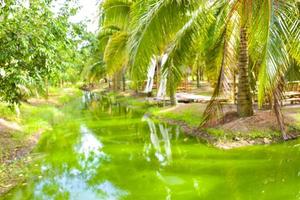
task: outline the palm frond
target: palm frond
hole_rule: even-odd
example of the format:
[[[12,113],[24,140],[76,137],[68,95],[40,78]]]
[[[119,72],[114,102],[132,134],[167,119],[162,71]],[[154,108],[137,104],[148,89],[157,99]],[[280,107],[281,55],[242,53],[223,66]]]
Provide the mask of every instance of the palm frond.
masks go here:
[[[258,101],[260,106],[263,104],[266,96],[275,96],[272,92],[277,86],[288,69],[289,67],[289,56],[288,49],[284,42],[284,38],[281,36],[285,35],[282,27],[286,25],[280,19],[280,15],[277,13],[286,12],[284,5],[275,5],[266,0],[263,5],[266,8],[261,11],[269,16],[265,18],[268,27],[265,41],[264,46],[264,50],[262,56],[262,61],[259,73],[258,82],[259,82],[258,93]]]
[[[173,40],[169,45],[166,51],[168,55],[168,59],[172,59],[175,65],[180,65],[188,61],[193,53],[194,50],[193,47],[198,40],[199,37],[204,38],[208,38],[208,30],[211,25],[215,19],[214,16],[214,9],[213,9],[205,4],[201,4],[203,5],[199,5],[198,9],[191,13],[190,19],[184,25],[176,34]]]
[[[130,0],[106,0],[101,4],[102,10],[103,14],[104,12],[103,26],[113,26],[118,27],[118,28],[123,30],[127,30],[128,28],[130,17],[130,13],[132,1]]]
[[[203,120],[200,124],[199,128],[204,126],[207,125],[212,125],[216,123],[218,123],[218,121],[223,115],[223,111],[221,102],[219,101],[219,97],[223,95],[228,97],[228,94],[230,94],[230,87],[229,83],[232,78],[234,72],[236,67],[236,53],[234,50],[234,46],[232,46],[233,38],[235,38],[235,35],[231,33],[232,34],[228,33],[227,29],[225,29],[224,33],[222,49],[222,55],[221,53],[222,60],[219,71],[216,85],[215,85],[213,94],[204,112],[203,116]]]
[[[163,73],[167,73],[169,77],[172,76],[172,84],[168,84],[169,88],[170,87],[176,88],[181,79],[182,75],[182,68],[183,64],[188,62],[191,57],[193,51],[193,47],[198,37],[207,38],[208,28],[211,24],[214,19],[214,14],[213,16],[212,10],[207,9],[205,4],[203,4],[195,11],[191,14],[190,18],[187,22],[176,34],[172,42],[168,46],[166,52],[168,56],[166,63],[163,67]]]
[[[211,69],[215,75],[216,70],[218,76],[214,87],[214,91],[210,101],[205,110],[204,114],[204,118],[200,125],[200,127],[217,123],[219,119],[223,116],[223,112],[222,105],[219,100],[220,95],[230,99],[231,89],[231,85],[230,83],[233,78],[235,72],[237,67],[238,49],[237,49],[239,42],[239,24],[240,22],[238,13],[234,10],[236,6],[236,3],[232,4],[233,5],[224,4],[222,10],[222,15],[219,15],[214,28],[215,28],[216,35],[213,40],[214,48],[210,50],[214,56],[208,62],[212,64]],[[224,18],[226,23],[223,22]]]
[[[104,60],[106,63],[109,75],[115,73],[119,71],[126,65],[127,65],[128,59],[127,46],[128,34],[125,32],[118,32],[113,35],[109,40],[106,46],[104,54]]]
[[[83,78],[91,82],[94,82],[104,77],[106,73],[106,69],[105,64],[103,61],[99,61],[99,62],[94,63],[90,65],[87,65],[83,70],[82,74]]]
[[[300,15],[300,11],[297,7],[297,3],[293,1],[280,1],[280,4],[279,4],[277,9],[278,21],[279,28],[281,33],[284,37],[285,43],[288,49],[289,53],[294,60],[300,64]],[[299,2],[298,5],[300,5]]]
[[[131,16],[132,16],[132,30],[133,30],[129,39],[129,46],[131,69],[130,69],[133,79],[141,79],[146,78],[140,75],[146,74],[147,67],[153,55],[160,55],[163,53],[166,46],[171,40],[179,29],[184,25],[188,18],[187,13],[194,4],[198,4],[198,2],[189,0],[188,1],[182,0],[151,0],[147,1],[139,0],[133,5]]]

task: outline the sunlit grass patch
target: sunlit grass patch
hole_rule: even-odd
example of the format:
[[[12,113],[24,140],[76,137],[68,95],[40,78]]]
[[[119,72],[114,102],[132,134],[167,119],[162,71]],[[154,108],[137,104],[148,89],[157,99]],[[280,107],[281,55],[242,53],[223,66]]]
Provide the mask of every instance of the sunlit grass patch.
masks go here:
[[[0,103],[0,118],[3,118],[9,120],[16,120],[17,116],[16,118],[16,113],[14,109],[9,107],[8,104],[1,102]]]
[[[185,123],[190,126],[195,127],[199,126],[201,122],[203,119],[203,112],[205,105],[197,104],[181,104],[176,107],[168,107],[164,108],[158,107],[154,107],[149,109],[149,112],[155,116],[178,121]]]

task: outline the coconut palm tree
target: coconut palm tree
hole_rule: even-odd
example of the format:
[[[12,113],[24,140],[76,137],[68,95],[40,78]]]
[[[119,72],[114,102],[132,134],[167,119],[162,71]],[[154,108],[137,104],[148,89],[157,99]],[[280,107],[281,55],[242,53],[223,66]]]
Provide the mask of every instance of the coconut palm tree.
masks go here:
[[[228,90],[228,81],[232,76],[232,72],[238,71],[238,94],[237,109],[239,116],[244,117],[253,115],[252,98],[250,83],[258,82],[258,97],[260,106],[268,96],[273,96],[278,105],[278,99],[280,95],[276,95],[281,87],[277,87],[285,79],[282,79],[289,66],[289,56],[299,62],[299,41],[300,37],[299,30],[299,11],[295,2],[291,0],[286,1],[280,0],[275,1],[265,0],[248,0],[214,1],[155,0],[147,1],[138,1],[134,4],[132,12],[132,33],[129,40],[129,47],[131,58],[131,70],[134,78],[136,74],[144,74],[150,58],[158,53],[159,46],[166,46],[165,52],[169,55],[167,63],[164,68],[180,80],[180,71],[179,67],[186,59],[190,58],[190,49],[198,37],[207,37],[211,47],[206,49],[212,59],[208,59],[207,66],[218,71],[218,76],[215,91],[211,101],[206,110],[206,122],[211,118],[211,114],[220,108],[217,97]],[[172,84],[174,88],[177,84]],[[238,58],[238,64],[235,63]]]
[[[130,63],[130,71],[133,79],[145,78],[140,74],[146,74],[148,64],[153,55],[161,55],[161,52],[168,55],[168,59],[163,67],[162,71],[168,78],[168,89],[172,104],[175,104],[175,94],[176,88],[182,77],[182,73],[181,69],[182,64],[187,63],[191,57],[192,46],[194,41],[201,31],[206,34],[206,29],[213,19],[213,10],[206,9],[206,4],[200,1],[173,1],[169,0],[165,1],[150,0],[148,1],[138,1],[133,4],[132,13],[132,19],[131,24],[132,28],[132,32],[129,39]]]
[[[122,81],[123,89],[125,91],[125,76],[126,70],[128,63],[128,59],[127,42],[129,35],[129,29],[130,13],[132,1],[128,0],[106,0],[101,3],[100,8],[102,14],[100,22],[100,30],[99,34],[101,38],[107,38],[101,42],[105,45],[103,58],[105,62],[108,74],[113,76],[113,81],[114,89],[117,90],[121,88],[120,84]]]

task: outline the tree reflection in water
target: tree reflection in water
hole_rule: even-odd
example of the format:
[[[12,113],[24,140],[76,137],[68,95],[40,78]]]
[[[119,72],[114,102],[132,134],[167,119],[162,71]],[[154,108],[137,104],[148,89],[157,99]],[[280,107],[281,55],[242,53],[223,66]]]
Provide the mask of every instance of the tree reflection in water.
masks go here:
[[[91,180],[92,179],[97,176],[98,169],[101,165],[102,160],[109,162],[109,156],[103,152],[103,144],[99,140],[84,124],[80,126],[81,137],[80,141],[74,145],[74,149],[77,153],[79,158],[78,162],[79,164],[77,168],[68,166],[67,163],[63,165],[62,173],[57,173],[49,172],[53,167],[45,165],[42,168],[42,173],[53,173],[53,176],[47,176],[37,183],[34,190],[34,196],[40,199],[58,199],[56,198],[71,199],[117,199],[127,194],[128,193],[118,188],[108,180],[104,180],[101,184],[95,185],[90,184]]]
[[[158,124],[158,129],[157,128],[155,124],[152,119],[151,120],[148,116],[144,116],[141,121],[146,121],[149,127],[150,137],[151,144],[147,145],[145,145],[144,152],[146,156],[146,158],[149,162],[151,159],[151,150],[152,148],[155,152],[155,156],[163,166],[168,165],[172,160],[172,154],[169,130],[162,125],[163,124]],[[158,135],[157,130],[158,130],[159,130],[160,136]]]

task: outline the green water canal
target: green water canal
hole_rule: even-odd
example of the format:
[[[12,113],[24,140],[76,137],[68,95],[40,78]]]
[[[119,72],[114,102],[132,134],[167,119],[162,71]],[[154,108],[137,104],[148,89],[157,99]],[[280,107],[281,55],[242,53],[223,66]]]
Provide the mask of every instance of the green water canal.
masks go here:
[[[86,95],[83,100],[79,99],[72,102],[62,108],[62,117],[52,130],[45,133],[34,152],[35,161],[30,166],[30,175],[26,183],[16,188],[6,195],[3,199],[54,200],[89,200],[106,199],[110,200],[121,199],[144,200],[199,199],[238,199],[242,200],[253,199],[287,200],[300,199],[300,142],[296,141],[276,145],[248,147],[226,151],[220,150],[202,143],[192,138],[188,138],[181,132],[179,127],[157,122],[145,115],[143,110],[135,110],[117,103],[112,103],[106,99],[99,100],[88,103]]]

